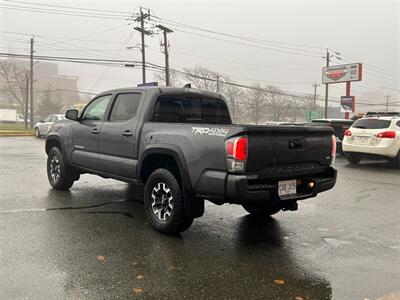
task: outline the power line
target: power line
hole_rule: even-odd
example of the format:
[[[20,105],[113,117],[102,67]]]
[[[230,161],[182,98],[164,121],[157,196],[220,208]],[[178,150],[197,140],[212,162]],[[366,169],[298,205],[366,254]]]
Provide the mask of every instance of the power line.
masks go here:
[[[39,34],[35,33],[34,35],[37,37],[58,39],[63,41],[64,42],[65,40],[70,41],[74,40],[79,41],[81,41],[93,43],[100,43],[105,44],[103,43],[112,44],[116,44],[120,45],[124,43],[120,42],[114,42],[102,40],[89,40],[85,38],[91,36],[92,36],[115,30],[124,27],[131,25],[129,24],[124,24],[114,27],[113,27],[103,31],[97,32],[91,34],[76,38],[77,37],[67,37],[59,36],[47,35]],[[12,31],[8,31],[0,30],[1,34],[2,33],[25,36],[31,36],[34,34],[16,32]]]
[[[214,61],[223,62],[230,64],[244,65],[247,66],[257,67],[269,69],[289,70],[300,71],[304,72],[305,71],[314,71],[311,69],[294,68],[286,67],[281,67],[262,65],[258,64],[254,64],[243,62],[228,60],[212,57],[201,55],[185,52],[174,50],[170,52],[170,54],[174,54],[176,53],[182,55],[193,57],[201,58],[202,59]],[[149,47],[150,49],[153,47]]]
[[[304,56],[321,58],[321,56],[320,55],[304,53],[300,52],[302,50],[298,50],[299,52],[290,51],[286,50],[272,48],[256,45],[225,39],[211,36],[197,33],[191,32],[176,28],[172,27],[170,28],[176,31],[205,38],[221,41],[233,44],[238,45],[249,47],[266,50],[273,51],[281,53],[285,53]]]
[[[374,76],[378,78],[382,78],[393,81],[400,81],[400,78],[395,77],[391,75],[384,74],[384,72],[380,71],[373,70],[369,69],[370,72],[363,70],[363,74],[364,73]],[[353,60],[343,59],[343,61],[350,63],[355,61]],[[368,65],[366,66],[370,65],[366,63],[363,63],[363,68],[365,69],[369,68],[364,66],[364,65]]]
[[[163,22],[176,26],[184,27],[188,29],[206,32],[222,36],[233,38],[240,39],[257,43],[261,43],[271,45],[275,45],[286,48],[294,50],[286,46],[290,46],[313,49],[324,49],[327,47],[315,46],[308,45],[297,43],[292,43],[277,41],[268,40],[257,38],[245,37],[240,35],[236,35],[198,27],[158,17],[153,15],[153,17]],[[5,1],[18,4],[26,4],[29,6],[19,6],[13,5],[16,7],[36,9],[49,10],[57,10],[61,8],[60,12],[83,13],[82,11],[87,14],[106,16],[114,16],[127,15],[129,12],[111,10],[97,9],[77,7],[57,5],[22,1],[10,0]],[[35,6],[46,7],[44,8],[35,8]],[[310,51],[310,53],[319,54],[315,52]],[[300,50],[305,52],[309,50],[307,50]],[[10,4],[6,4],[10,6]],[[92,13],[97,12],[99,13]]]
[[[44,60],[64,62],[81,63],[87,64],[104,65],[109,65],[109,66],[125,68],[125,64],[129,63],[134,64],[140,66],[141,62],[139,61],[112,60],[92,58],[64,57],[39,56],[35,56],[35,60]],[[246,89],[262,91],[264,92],[297,98],[302,99],[309,98],[310,95],[306,94],[298,94],[282,90],[276,90],[258,87],[251,86],[243,84],[232,82],[224,81],[223,84],[228,85],[234,86]],[[178,73],[184,75],[209,81],[216,82],[217,79],[198,75],[185,71],[175,69],[171,69],[172,72]],[[19,54],[0,53],[0,57],[13,57],[25,59],[29,59],[29,55]],[[147,63],[147,68],[152,69],[159,72],[164,72],[164,66],[152,63]],[[379,106],[386,105],[383,103],[379,103],[357,102],[358,106],[366,105],[367,106],[372,106],[374,105]],[[335,103],[340,103],[340,101],[332,98],[330,98],[329,101]],[[320,98],[317,98],[317,101],[324,101]],[[398,104],[395,102],[388,105]]]
[[[116,16],[108,15],[110,16],[99,14],[92,14],[84,12],[76,12],[57,10],[47,9],[33,8],[29,8],[21,6],[12,5],[4,4],[0,4],[0,8],[11,10],[20,11],[24,11],[40,13],[48,13],[60,15],[72,16],[79,17],[83,17],[98,18],[103,20],[107,19],[114,20],[129,20],[130,16],[125,17],[127,18],[123,18],[120,16]]]
[[[266,40],[264,39],[247,37],[228,33],[220,32],[213,30],[203,28],[185,24],[183,23],[177,22],[163,18],[157,17],[158,16],[153,16],[153,17],[158,19],[163,22],[167,23],[171,25],[179,26],[194,30],[202,31],[205,32],[219,35],[243,40],[262,43],[267,44],[271,44],[284,45],[316,49],[325,49],[326,47],[308,45],[296,43],[291,43],[278,41]]]
[[[389,74],[393,76],[398,76],[398,74],[394,72],[391,72],[383,68],[375,66],[375,65],[368,63],[363,63],[363,65],[370,66],[368,67],[373,68],[377,70],[376,72],[380,72]],[[361,60],[355,59],[345,55],[342,56],[346,58],[347,58],[351,61],[363,61]]]
[[[104,76],[107,71],[108,71],[109,67],[110,66],[107,66],[100,75],[90,90],[92,91],[97,85]],[[129,42],[132,37],[133,33],[133,30],[132,30],[126,39],[124,43],[125,43],[125,45]],[[115,56],[119,55],[119,54],[122,50],[124,46],[120,46],[122,47],[115,53],[114,52],[113,58],[115,58]]]
[[[94,11],[110,13],[123,14],[125,15],[127,13],[124,11],[107,10],[88,8],[82,8],[67,6],[56,5],[50,4],[46,4],[33,2],[29,2],[12,0],[3,0],[6,2],[11,2],[16,3],[27,4],[35,6],[54,7],[58,8],[73,9],[91,11],[89,12]]]

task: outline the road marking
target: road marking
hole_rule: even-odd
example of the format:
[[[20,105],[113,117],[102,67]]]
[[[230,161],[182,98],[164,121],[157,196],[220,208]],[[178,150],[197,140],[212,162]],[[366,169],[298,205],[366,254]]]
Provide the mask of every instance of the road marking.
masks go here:
[[[29,208],[25,209],[5,210],[0,210],[0,214],[12,213],[27,212],[40,212],[45,211],[66,210],[72,210],[87,209],[99,207],[107,205],[110,205],[123,202],[127,202],[127,200],[126,199],[122,199],[120,200],[116,200],[111,202],[99,203],[91,205],[85,206],[80,206],[76,207],[70,206],[65,207],[45,208]]]
[[[29,209],[24,209],[8,210],[0,210],[0,214],[12,213],[25,212],[34,212],[47,211],[47,209],[41,208],[27,208]]]

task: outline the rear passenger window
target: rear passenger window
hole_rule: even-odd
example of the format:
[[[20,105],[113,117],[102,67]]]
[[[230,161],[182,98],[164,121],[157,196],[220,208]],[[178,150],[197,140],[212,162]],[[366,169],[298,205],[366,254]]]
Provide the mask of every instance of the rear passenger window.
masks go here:
[[[396,125],[399,127],[400,127],[400,121],[397,121]]]
[[[131,119],[135,117],[137,112],[141,97],[141,94],[135,93],[126,93],[122,94],[119,94],[115,100],[112,108],[111,113],[109,120],[111,121],[123,121]]]

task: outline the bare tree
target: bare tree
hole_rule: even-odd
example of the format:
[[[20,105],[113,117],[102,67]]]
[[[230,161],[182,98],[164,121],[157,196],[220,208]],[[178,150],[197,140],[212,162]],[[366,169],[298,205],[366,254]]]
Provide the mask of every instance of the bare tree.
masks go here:
[[[268,108],[268,111],[273,121],[282,121],[290,117],[290,110],[293,98],[289,95],[284,94],[280,88],[272,86],[267,86],[266,88],[268,92],[263,93],[265,98],[265,103]]]
[[[307,111],[314,111],[313,95],[307,95],[307,94],[302,97],[292,97],[291,104],[291,121],[295,122],[299,120],[306,120],[306,115]]]
[[[249,121],[253,123],[258,124],[266,119],[266,114],[268,110],[265,92],[261,88],[259,84],[256,84],[253,89],[248,89],[246,93],[246,97],[247,117]]]
[[[0,78],[2,78],[5,84],[3,86],[2,91],[7,94],[11,95],[11,98],[14,100],[20,105],[22,113],[24,113],[26,94],[27,96],[28,91],[26,88],[26,83],[28,71],[24,66],[24,65],[15,61],[7,60],[0,60]]]
[[[178,73],[173,70],[170,70],[170,86],[173,87],[179,87],[183,85],[180,77]],[[153,77],[155,81],[161,82],[166,85],[166,80],[165,71],[158,71],[160,72],[155,72],[153,73]]]
[[[50,114],[59,113],[63,110],[63,105],[61,100],[60,102],[60,98],[54,90],[52,90],[50,85],[48,85],[48,87],[44,92],[43,90],[43,95],[39,104],[38,105],[37,110],[41,117],[44,117]]]
[[[242,88],[226,83],[221,83],[221,92],[224,96],[232,118],[233,122],[238,123],[243,122],[246,115],[245,112],[246,111],[244,106],[245,102],[245,98],[246,96]],[[231,82],[229,78],[226,77],[224,81]]]
[[[184,72],[189,73],[184,75],[184,78],[191,83],[194,88],[196,88],[215,92],[217,89],[217,84],[216,82],[218,73],[207,68],[202,66],[196,66],[192,68],[184,68]]]

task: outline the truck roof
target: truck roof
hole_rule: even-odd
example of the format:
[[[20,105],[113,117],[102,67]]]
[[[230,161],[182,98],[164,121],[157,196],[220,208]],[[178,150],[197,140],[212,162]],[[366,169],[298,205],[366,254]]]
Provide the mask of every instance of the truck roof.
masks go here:
[[[220,98],[223,96],[219,93],[203,90],[193,88],[189,88],[181,87],[183,88],[175,87],[160,87],[156,86],[158,87],[129,87],[113,89],[102,92],[101,94],[113,92],[124,92],[145,91],[150,91],[154,93],[192,93],[204,95],[211,97]]]

